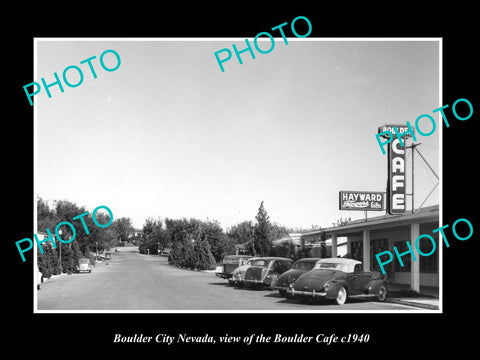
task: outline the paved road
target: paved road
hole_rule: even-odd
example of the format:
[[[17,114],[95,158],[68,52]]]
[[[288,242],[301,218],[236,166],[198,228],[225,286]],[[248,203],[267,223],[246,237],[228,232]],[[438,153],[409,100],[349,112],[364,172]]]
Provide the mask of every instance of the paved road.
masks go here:
[[[171,310],[302,310],[306,311],[327,310],[381,310],[385,311],[416,310],[416,308],[398,304],[382,303],[361,299],[352,299],[343,306],[339,306],[325,303],[315,304],[303,304],[295,299],[286,299],[269,290],[250,290],[228,286],[226,281],[217,277],[213,273],[209,273],[180,269],[169,266],[166,257],[142,255],[136,252],[136,248],[125,248],[121,251],[112,254],[113,258],[108,265],[101,264],[94,268],[90,274],[79,274],[67,275],[44,281],[41,290],[37,291],[38,310]]]

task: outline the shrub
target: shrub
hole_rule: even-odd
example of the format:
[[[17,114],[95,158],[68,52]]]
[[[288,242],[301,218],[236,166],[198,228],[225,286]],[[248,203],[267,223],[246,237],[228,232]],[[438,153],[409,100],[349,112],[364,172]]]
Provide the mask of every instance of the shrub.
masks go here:
[[[288,258],[295,259],[297,255],[296,252],[296,247],[294,243],[290,240],[281,243],[273,247],[270,253],[273,256],[284,257]]]
[[[210,249],[210,243],[206,240],[201,240],[194,250],[195,262],[195,268],[199,270],[211,270],[215,269],[216,263],[215,257],[213,255]]]
[[[196,242],[186,241],[179,241],[173,244],[168,260],[171,265],[183,268],[202,270],[208,270],[215,269],[216,264],[215,259],[210,249],[209,241],[205,240],[201,240]]]
[[[43,246],[43,255],[37,247],[37,257],[38,255],[37,261],[39,270],[42,274],[44,278],[49,278],[53,275],[59,274],[59,260],[58,255],[55,249],[48,243]]]

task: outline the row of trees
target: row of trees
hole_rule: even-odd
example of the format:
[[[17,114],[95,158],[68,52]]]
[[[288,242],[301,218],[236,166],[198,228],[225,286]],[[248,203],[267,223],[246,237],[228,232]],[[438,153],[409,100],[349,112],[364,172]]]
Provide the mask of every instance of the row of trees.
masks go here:
[[[280,256],[293,258],[302,257],[307,254],[299,253],[292,242],[287,241],[276,246],[272,245],[274,240],[287,236],[292,230],[276,224],[272,224],[262,201],[254,221],[243,221],[224,232],[218,221],[192,219],[161,219],[147,218],[143,227],[143,232],[139,242],[139,252],[145,254],[156,254],[167,248],[170,249],[169,263],[175,266],[200,270],[207,269],[214,269],[216,264],[220,262],[225,255],[234,254],[239,243],[250,255],[261,256]],[[37,205],[38,221],[38,233],[48,228],[53,234],[57,224],[63,221],[74,223],[76,231],[76,239],[67,245],[57,241],[55,250],[48,241],[42,245],[43,254],[38,250],[38,267],[45,277],[62,272],[73,272],[80,258],[87,257],[94,261],[94,254],[118,246],[131,239],[134,231],[131,220],[126,217],[115,219],[108,228],[99,228],[93,222],[91,214],[83,218],[90,234],[86,234],[84,227],[79,221],[72,221],[73,218],[88,211],[85,208],[67,200],[55,201],[52,208],[44,199],[38,198]],[[101,223],[109,223],[108,214],[96,212],[96,218]],[[72,237],[71,229],[67,226],[62,226],[62,240]]]
[[[217,221],[203,221],[196,219],[171,219],[167,218],[163,221],[159,219],[147,218],[143,228],[143,235],[142,242],[139,247],[140,253],[147,254],[147,253],[154,254],[164,250],[167,246],[170,250],[169,262],[175,266],[200,269],[211,269],[215,267],[216,262],[226,254],[235,252],[235,243],[225,235],[220,225]]]
[[[163,222],[161,219],[147,218],[143,228],[143,235],[139,250],[143,254],[156,254],[166,248],[170,248],[169,263],[175,266],[196,269],[213,269],[226,255],[235,253],[235,246],[241,244],[251,255],[262,256],[282,256],[295,258],[299,255],[293,243],[288,241],[273,247],[273,241],[289,235],[290,230],[282,226],[270,222],[269,217],[262,201],[254,222],[244,221],[232,227],[225,233],[217,221],[203,221],[196,219],[172,219],[166,218]]]
[[[55,234],[55,229],[58,224],[63,221],[68,221],[74,225],[76,234],[75,240],[67,244],[55,240],[56,249],[52,247],[51,242],[46,242],[42,244],[43,255],[40,251],[37,246],[38,266],[44,277],[48,278],[52,275],[56,275],[62,272],[67,273],[73,272],[78,264],[80,258],[87,257],[94,261],[94,255],[97,251],[102,252],[120,244],[120,241],[126,241],[130,235],[133,229],[130,218],[124,218],[114,219],[113,223],[107,228],[100,228],[94,224],[91,213],[87,216],[82,217],[89,234],[87,234],[83,225],[80,220],[73,221],[72,218],[87,212],[86,208],[68,200],[63,200],[55,201],[51,207],[48,202],[39,197],[37,200],[37,234],[43,232],[48,228],[52,234]],[[73,235],[72,230],[69,226],[63,226],[59,229],[62,231],[61,238],[64,240],[70,239]],[[109,215],[101,212],[96,212],[96,218],[99,223],[104,224],[109,222]]]

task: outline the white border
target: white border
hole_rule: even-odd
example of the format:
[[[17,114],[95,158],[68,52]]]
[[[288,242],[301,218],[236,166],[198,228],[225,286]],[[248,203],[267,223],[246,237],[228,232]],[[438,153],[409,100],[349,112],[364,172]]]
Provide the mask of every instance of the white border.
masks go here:
[[[439,246],[439,310],[422,309],[389,310],[39,310],[37,295],[37,275],[36,270],[37,252],[34,245],[33,267],[34,285],[33,291],[34,313],[104,313],[127,314],[160,313],[201,314],[221,313],[238,314],[269,314],[273,313],[296,314],[350,314],[381,313],[394,314],[398,313],[405,314],[421,314],[425,313],[434,314],[443,313],[443,246]],[[173,41],[177,42],[190,41],[245,41],[246,38],[253,41],[254,37],[243,38],[239,37],[185,38],[154,38],[146,37],[139,38],[135,37],[119,38],[73,38],[69,37],[63,38],[53,37],[55,38],[33,38],[34,44],[34,79],[38,79],[37,65],[38,61],[38,52],[37,46],[40,41],[95,41],[123,42],[130,41],[134,42],[141,41]],[[365,38],[345,37],[317,38],[313,37],[297,38],[286,37],[288,42],[303,41],[333,41],[337,42],[350,41],[364,41],[368,42],[383,41],[437,41],[439,45],[438,53],[439,61],[439,108],[443,103],[443,60],[443,37],[379,37]],[[34,211],[34,232],[37,232],[37,142],[37,105],[39,100],[37,96],[33,104],[34,120],[34,195],[33,201]],[[442,164],[443,158],[443,126],[439,126],[439,170],[440,174],[439,195],[439,225],[443,227],[443,168]],[[275,41],[283,41],[283,37],[274,37]],[[270,38],[259,38],[260,41],[266,41]]]

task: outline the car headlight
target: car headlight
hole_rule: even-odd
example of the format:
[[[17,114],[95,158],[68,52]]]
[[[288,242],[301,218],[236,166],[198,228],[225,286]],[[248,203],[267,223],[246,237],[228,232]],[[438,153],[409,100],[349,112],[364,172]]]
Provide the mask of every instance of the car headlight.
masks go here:
[[[265,280],[270,280],[270,285],[274,285],[274,284],[278,278],[278,275],[276,274],[270,274],[265,277]]]

